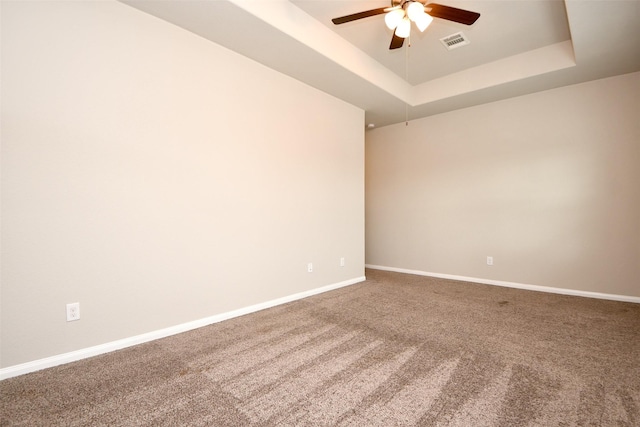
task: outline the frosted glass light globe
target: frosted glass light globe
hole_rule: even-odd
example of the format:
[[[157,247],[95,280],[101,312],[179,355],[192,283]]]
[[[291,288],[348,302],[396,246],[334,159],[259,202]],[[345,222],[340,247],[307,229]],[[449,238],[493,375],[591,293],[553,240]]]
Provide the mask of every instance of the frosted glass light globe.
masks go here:
[[[412,21],[417,22],[418,19],[420,19],[420,16],[424,14],[424,7],[422,3],[416,1],[412,1],[407,7],[407,14]]]
[[[385,23],[389,29],[393,30],[397,28],[397,27],[405,16],[404,10],[400,8],[394,9],[388,12],[385,16]]]
[[[399,24],[398,25],[395,31],[396,36],[400,37],[401,38],[405,38],[409,37],[410,34],[411,22],[408,18],[403,18]]]
[[[416,19],[414,21],[420,32],[422,32],[430,25],[433,20],[433,18],[429,15],[425,13],[423,13]]]

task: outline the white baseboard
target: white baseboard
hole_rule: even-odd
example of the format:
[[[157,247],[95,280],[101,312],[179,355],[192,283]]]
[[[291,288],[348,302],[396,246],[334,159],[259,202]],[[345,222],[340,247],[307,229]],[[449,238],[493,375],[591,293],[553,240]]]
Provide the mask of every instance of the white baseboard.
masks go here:
[[[559,294],[601,299],[635,303],[640,303],[640,297],[611,294],[560,288],[525,284],[503,281],[445,274],[427,272],[423,271],[383,266],[366,264],[365,268],[417,275],[477,283],[514,288],[535,291]]]
[[[362,282],[366,280],[365,276],[355,278],[276,299],[198,320],[135,336],[54,356],[0,369],[0,380],[2,380],[40,370],[76,361],[136,345],[188,331],[212,324],[269,308],[347,286]]]

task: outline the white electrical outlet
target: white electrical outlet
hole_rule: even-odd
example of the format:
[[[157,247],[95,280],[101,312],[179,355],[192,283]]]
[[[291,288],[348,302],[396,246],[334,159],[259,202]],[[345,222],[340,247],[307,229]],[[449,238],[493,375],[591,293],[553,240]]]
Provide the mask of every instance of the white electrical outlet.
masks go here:
[[[340,266],[343,267],[345,266],[345,258],[343,257],[341,258],[340,259]]]
[[[70,303],[66,305],[66,309],[67,321],[72,321],[79,320],[80,318],[80,311],[79,302],[75,302],[77,303]]]
[[[492,266],[493,264],[493,257],[489,256],[487,256],[487,261],[486,259],[487,265],[488,265]]]
[[[308,263],[307,267],[307,271],[310,273],[314,272],[313,271],[313,265],[312,263]]]

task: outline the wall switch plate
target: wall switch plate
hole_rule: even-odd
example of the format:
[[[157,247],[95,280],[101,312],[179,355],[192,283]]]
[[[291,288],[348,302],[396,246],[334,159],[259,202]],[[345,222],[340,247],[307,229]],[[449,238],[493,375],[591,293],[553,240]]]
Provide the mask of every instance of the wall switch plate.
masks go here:
[[[487,256],[487,265],[488,265],[492,266],[493,264],[493,257],[489,256]]]
[[[343,257],[341,258],[340,259],[340,266],[343,267],[345,266],[345,258]]]
[[[77,303],[70,303],[66,305],[66,311],[67,321],[75,321],[80,319],[80,315],[79,302],[75,302]]]

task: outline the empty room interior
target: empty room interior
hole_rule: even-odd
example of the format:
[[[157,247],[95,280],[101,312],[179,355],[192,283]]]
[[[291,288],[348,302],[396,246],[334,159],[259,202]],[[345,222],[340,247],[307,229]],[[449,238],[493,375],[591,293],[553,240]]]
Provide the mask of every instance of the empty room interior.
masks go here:
[[[391,0],[182,0],[1,1],[1,170],[0,425],[508,425],[640,425],[640,0],[438,0],[438,4]],[[393,13],[402,17],[401,24],[388,24]],[[411,32],[399,36],[405,22]]]

